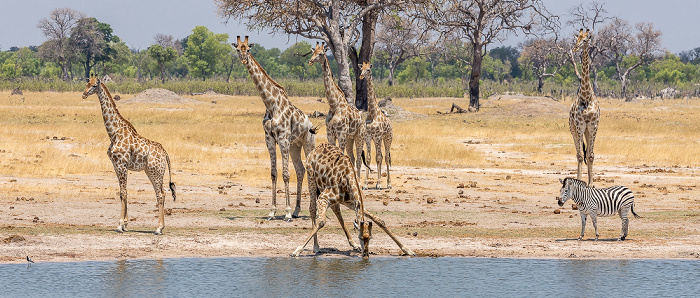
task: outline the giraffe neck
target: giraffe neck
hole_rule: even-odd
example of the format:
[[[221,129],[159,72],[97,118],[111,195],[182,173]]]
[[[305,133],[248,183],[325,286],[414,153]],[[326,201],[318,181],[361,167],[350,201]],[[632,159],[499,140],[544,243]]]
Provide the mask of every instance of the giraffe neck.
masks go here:
[[[116,140],[119,132],[125,129],[129,130],[130,127],[132,131],[133,129],[130,123],[121,116],[111,95],[106,87],[103,83],[100,83],[97,93],[99,99],[105,126],[109,137],[113,144]]]
[[[268,112],[270,113],[281,108],[284,99],[287,95],[285,90],[276,82],[270,78],[260,64],[255,60],[251,54],[248,55],[249,62],[245,65],[256,87],[259,92]]]
[[[368,99],[367,97],[368,103],[368,119],[376,119],[376,118],[380,112],[381,114],[375,94],[375,91],[373,85],[373,81],[371,71],[366,76],[368,92]]]
[[[335,111],[342,103],[345,99],[345,95],[340,89],[335,82],[333,76],[327,56],[324,55],[322,65],[323,70],[324,74],[324,84],[326,96],[330,107],[330,112]]]
[[[593,97],[593,91],[590,79],[590,66],[589,47],[588,43],[584,43],[582,50],[581,60],[582,66],[582,78],[580,91],[579,98],[579,103],[584,105],[591,101]]]

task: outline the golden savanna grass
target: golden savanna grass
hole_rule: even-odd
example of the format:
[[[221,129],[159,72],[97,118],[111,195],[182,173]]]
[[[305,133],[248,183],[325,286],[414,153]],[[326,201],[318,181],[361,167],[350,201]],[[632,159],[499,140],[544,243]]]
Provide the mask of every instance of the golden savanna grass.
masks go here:
[[[482,112],[472,114],[437,115],[436,111],[445,111],[455,99],[449,98],[430,98],[426,99],[395,99],[394,103],[409,111],[429,115],[419,119],[394,123],[394,139],[392,149],[393,166],[456,168],[491,166],[486,158],[489,153],[464,143],[471,140],[485,144],[501,144],[496,150],[521,154],[529,160],[550,162],[563,161],[575,165],[575,155],[568,127],[568,110],[571,100],[556,104],[565,112],[518,114],[517,103],[483,100]],[[264,141],[261,123],[264,107],[259,97],[205,95],[194,97],[201,102],[193,104],[153,104],[116,102],[121,114],[132,123],[141,135],[161,143],[170,154],[174,170],[189,173],[217,174],[265,185],[269,184],[269,155]],[[95,95],[83,100],[80,93],[26,92],[23,100],[4,91],[0,93],[0,170],[4,176],[45,177],[67,175],[88,175],[113,171],[106,154],[109,143],[104,127],[98,100]],[[616,100],[601,100],[602,118],[595,148],[596,164],[621,165],[700,166],[700,103],[696,100],[678,100],[627,102]],[[312,98],[291,98],[295,105],[307,113],[315,111],[327,112],[327,105]],[[321,126],[316,143],[326,142],[325,126]],[[516,168],[524,165],[511,163],[499,163],[497,167]],[[324,118],[312,118],[315,125],[321,124]],[[374,146],[372,152],[372,167],[376,163]]]

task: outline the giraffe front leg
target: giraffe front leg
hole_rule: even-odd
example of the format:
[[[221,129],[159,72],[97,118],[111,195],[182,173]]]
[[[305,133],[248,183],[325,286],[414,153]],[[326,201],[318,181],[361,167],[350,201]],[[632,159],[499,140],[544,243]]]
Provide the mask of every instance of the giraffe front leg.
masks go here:
[[[295,169],[297,180],[297,197],[296,204],[294,210],[292,214],[292,218],[298,218],[300,213],[301,205],[301,201],[302,187],[303,181],[305,174],[305,169],[303,163],[301,159],[301,151],[302,149],[299,145],[293,144],[290,149],[290,153],[293,165]]]
[[[318,194],[318,190],[316,185],[312,177],[308,177],[309,194],[310,200],[309,210],[310,216],[312,223],[312,230],[316,225],[317,204]],[[314,240],[313,250],[315,254],[316,253],[320,252],[320,248],[318,244],[317,234],[314,234],[313,238]],[[312,171],[308,169],[309,175],[310,175]]]
[[[353,240],[346,226],[343,218],[341,212],[339,204],[335,204],[331,206],[332,211],[334,212],[343,230],[348,241],[350,246],[356,251],[361,251],[361,247],[356,244]]]
[[[586,141],[588,145],[587,149],[585,153],[585,157],[588,173],[588,186],[593,188],[593,169],[592,171],[593,163],[595,158],[594,153],[595,138],[596,136],[597,122],[590,126],[585,132]]]
[[[271,178],[272,200],[272,205],[267,219],[271,220],[275,219],[275,215],[277,207],[276,204],[276,193],[277,171],[277,162],[276,143],[270,132],[268,132],[266,127],[266,142],[270,157],[271,167]]]
[[[382,171],[381,168],[383,155],[382,157],[381,148],[382,140],[381,138],[377,138],[374,140],[375,144],[376,153],[377,165],[377,174],[376,189],[381,189],[381,175]]]
[[[583,134],[582,125],[580,125],[574,117],[574,115],[570,115],[570,122],[569,120],[570,127],[570,131],[572,135],[576,152],[577,162],[578,162],[577,167],[577,179],[581,181],[581,172],[582,166],[584,162],[584,155],[582,147],[582,142]]]
[[[391,134],[384,139],[385,157],[386,166],[387,184],[387,188],[390,189],[392,188],[391,183],[390,177],[391,157],[390,150],[391,148],[392,138]]]
[[[282,165],[283,177],[285,196],[285,215],[284,220],[288,222],[292,222],[292,210],[290,201],[289,186],[289,178],[290,180],[289,167],[290,143],[285,137],[284,139],[280,141],[280,148],[282,160]]]
[[[116,231],[120,233],[127,232],[128,216],[127,211],[128,207],[127,200],[127,182],[128,172],[125,166],[115,166],[115,170],[119,181],[119,195],[121,204],[120,217],[119,224]]]
[[[370,165],[371,163],[371,139],[368,138],[366,141],[366,145],[367,151],[365,155],[367,165]],[[368,187],[369,177],[370,173],[370,169],[369,168],[365,171],[366,173],[366,175],[364,183],[362,188],[365,189],[369,188]]]
[[[295,250],[291,255],[293,257],[298,257],[308,243],[312,238],[316,239],[315,238],[319,230],[325,225],[326,213],[328,206],[329,199],[332,195],[331,194],[330,189],[325,189],[321,194],[316,201],[317,210],[316,213],[316,220],[313,228],[311,232],[303,243],[299,246]],[[316,250],[316,248],[313,249]]]
[[[377,224],[381,227],[399,247],[406,255],[412,256],[416,256],[416,254],[411,250],[405,247],[398,239],[386,226],[385,222],[380,218],[365,210],[364,212],[365,216],[369,217],[373,222]]]

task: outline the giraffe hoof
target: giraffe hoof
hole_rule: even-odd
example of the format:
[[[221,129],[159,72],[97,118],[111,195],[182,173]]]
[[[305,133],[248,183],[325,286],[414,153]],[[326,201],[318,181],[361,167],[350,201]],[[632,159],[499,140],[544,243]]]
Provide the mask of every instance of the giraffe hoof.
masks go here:
[[[290,217],[287,217],[283,220],[286,222],[291,222],[294,220]]]
[[[156,231],[155,233],[154,231],[154,235],[163,235],[162,232],[160,232]]]
[[[275,219],[275,217],[274,216],[270,216],[266,219],[270,221]]]

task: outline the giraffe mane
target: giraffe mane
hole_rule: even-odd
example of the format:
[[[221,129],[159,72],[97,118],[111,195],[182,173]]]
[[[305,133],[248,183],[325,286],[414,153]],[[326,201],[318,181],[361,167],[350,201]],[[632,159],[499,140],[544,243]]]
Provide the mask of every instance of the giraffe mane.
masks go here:
[[[134,133],[138,134],[135,128],[129,121],[124,118],[118,110],[116,106],[116,102],[113,99],[110,92],[104,83],[100,82],[99,81],[100,86],[100,90],[101,88],[110,102],[116,114]]]
[[[281,90],[282,94],[286,97],[288,97],[288,95],[284,87],[282,86],[270,77],[258,62],[254,59],[252,55],[248,54],[250,59],[251,59],[262,72],[263,76],[267,78],[272,84]]]

